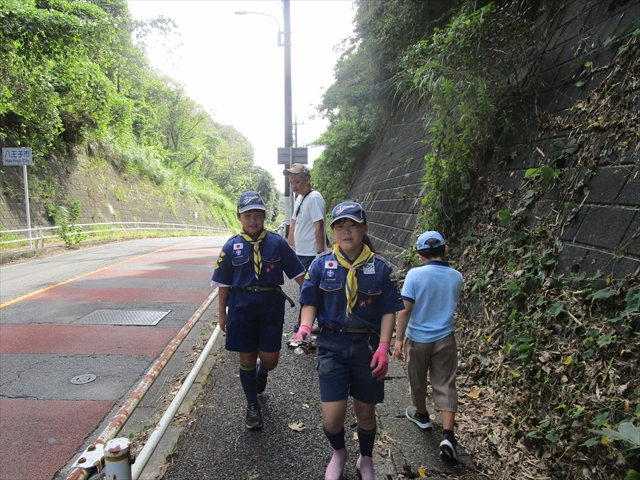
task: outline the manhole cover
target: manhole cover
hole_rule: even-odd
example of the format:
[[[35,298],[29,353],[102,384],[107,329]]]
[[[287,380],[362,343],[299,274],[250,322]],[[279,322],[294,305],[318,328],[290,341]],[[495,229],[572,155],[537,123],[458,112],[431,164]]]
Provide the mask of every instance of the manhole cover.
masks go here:
[[[79,385],[89,383],[95,380],[96,379],[96,375],[90,374],[84,374],[73,377],[70,381],[72,384]]]
[[[161,319],[167,315],[170,311],[150,311],[144,310],[140,311],[120,310],[98,309],[82,318],[77,322],[78,324],[101,325],[126,325],[153,326],[157,324]]]

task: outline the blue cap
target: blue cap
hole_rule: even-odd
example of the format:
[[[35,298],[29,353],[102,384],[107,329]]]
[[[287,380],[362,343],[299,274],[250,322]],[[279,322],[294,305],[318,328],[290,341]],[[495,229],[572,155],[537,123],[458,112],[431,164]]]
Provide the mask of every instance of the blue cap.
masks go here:
[[[367,223],[366,219],[366,215],[364,210],[360,204],[353,202],[344,202],[335,206],[332,212],[331,227],[337,221],[344,218],[348,218],[358,223]]]
[[[259,193],[254,191],[246,191],[240,195],[237,205],[238,213],[242,213],[249,210],[261,210],[266,211],[265,205]]]
[[[419,236],[416,244],[416,248],[418,251],[428,249],[432,249],[440,247],[446,245],[445,241],[441,234],[436,231],[427,231]]]

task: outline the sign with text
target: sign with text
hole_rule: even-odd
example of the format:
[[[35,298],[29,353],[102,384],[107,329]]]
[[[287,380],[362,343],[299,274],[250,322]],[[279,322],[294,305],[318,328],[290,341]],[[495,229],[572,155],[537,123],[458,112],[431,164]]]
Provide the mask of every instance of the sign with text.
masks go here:
[[[299,148],[289,147],[287,148],[278,148],[278,164],[290,165],[294,163],[304,164],[308,163],[308,148]]]
[[[32,148],[24,148],[2,147],[2,157],[3,165],[8,166],[15,166],[32,165]]]

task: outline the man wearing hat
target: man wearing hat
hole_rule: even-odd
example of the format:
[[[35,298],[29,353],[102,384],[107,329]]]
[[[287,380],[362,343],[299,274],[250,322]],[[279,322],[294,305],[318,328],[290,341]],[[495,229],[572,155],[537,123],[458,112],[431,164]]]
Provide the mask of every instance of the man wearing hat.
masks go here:
[[[288,179],[292,190],[297,196],[294,207],[287,241],[295,251],[299,259],[307,270],[317,255],[327,249],[325,225],[326,208],[324,199],[319,192],[311,188],[311,177],[309,169],[304,165],[295,162],[289,169],[285,169],[283,173]],[[293,330],[297,331],[299,322]]]

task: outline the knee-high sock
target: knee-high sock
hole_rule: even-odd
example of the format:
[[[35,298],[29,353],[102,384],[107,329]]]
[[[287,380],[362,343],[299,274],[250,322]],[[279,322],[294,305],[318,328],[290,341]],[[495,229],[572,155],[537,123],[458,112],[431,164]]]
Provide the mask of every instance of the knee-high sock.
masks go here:
[[[323,427],[324,432],[334,450],[339,450],[345,448],[345,435],[344,428],[339,432],[337,434],[333,434],[329,432]]]
[[[256,375],[261,378],[266,378],[268,374],[272,369],[268,369],[266,368],[260,363],[258,366],[257,370]]]
[[[257,391],[256,386],[256,368],[243,367],[242,364],[239,369],[239,374],[241,383],[248,403],[258,403]]]
[[[376,426],[370,430],[363,430],[359,425],[357,430],[359,443],[360,452],[361,456],[365,456],[372,457],[374,443],[375,443],[376,430]]]

